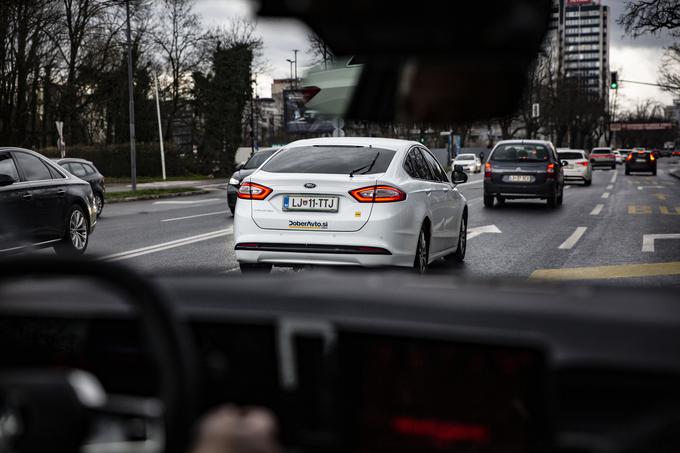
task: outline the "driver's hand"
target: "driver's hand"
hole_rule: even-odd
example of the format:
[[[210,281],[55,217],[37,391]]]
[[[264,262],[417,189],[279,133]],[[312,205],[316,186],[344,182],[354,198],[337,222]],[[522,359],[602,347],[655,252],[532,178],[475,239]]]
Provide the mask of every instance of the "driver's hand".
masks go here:
[[[240,408],[233,406],[224,406],[208,414],[200,423],[197,442],[191,453],[280,453],[280,448],[277,439],[277,422],[275,417],[269,410],[262,408]]]

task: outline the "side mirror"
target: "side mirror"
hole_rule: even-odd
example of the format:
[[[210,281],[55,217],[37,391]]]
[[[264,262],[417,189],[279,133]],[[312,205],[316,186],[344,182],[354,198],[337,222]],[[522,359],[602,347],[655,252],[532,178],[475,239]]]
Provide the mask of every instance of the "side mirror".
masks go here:
[[[456,165],[454,165],[453,171],[456,172],[464,172],[463,166],[458,164]]]
[[[2,187],[10,185],[14,183],[15,182],[13,177],[9,175],[5,174],[0,174],[0,187]]]
[[[568,161],[564,160],[561,162],[563,166],[567,166],[568,165]]]
[[[245,163],[246,162],[242,162],[236,165],[234,170],[237,171],[241,170],[244,167]]]
[[[460,170],[455,170],[455,168],[451,175],[451,179],[453,184],[460,184],[465,183],[468,179],[468,175],[464,172]]]

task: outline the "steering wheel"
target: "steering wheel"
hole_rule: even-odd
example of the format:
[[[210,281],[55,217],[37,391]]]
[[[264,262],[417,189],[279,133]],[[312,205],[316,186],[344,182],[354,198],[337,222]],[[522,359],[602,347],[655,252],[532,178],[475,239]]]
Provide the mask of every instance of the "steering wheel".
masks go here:
[[[169,453],[178,453],[187,451],[197,398],[197,379],[193,344],[186,328],[178,319],[173,307],[166,303],[157,289],[138,275],[117,264],[83,259],[73,259],[53,257],[14,257],[10,260],[0,261],[0,285],[26,277],[52,278],[65,277],[89,278],[108,285],[121,293],[128,302],[135,308],[149,343],[149,350],[158,368],[161,408],[154,412],[162,419],[164,430],[164,452]],[[21,419],[21,414],[3,414],[3,402],[0,400],[0,451],[4,450],[10,434],[15,434],[20,443],[22,435],[38,434],[42,437],[46,426],[51,426],[56,435],[55,439],[59,439],[59,427],[78,425],[83,420],[67,420],[69,415],[88,413],[87,407],[83,407],[83,399],[101,399],[97,394],[98,380],[85,372],[67,374],[53,370],[3,370],[0,364],[0,390],[4,395],[4,410],[11,406],[12,388],[33,403],[39,402],[42,407],[34,410],[30,419],[21,421],[17,430],[15,417]],[[26,451],[41,447],[43,451],[73,451],[74,445],[44,445],[36,447],[35,440],[25,439]],[[66,386],[75,387],[68,394],[79,397],[58,407],[55,395]],[[51,424],[43,418],[49,416],[62,418]],[[9,314],[0,299],[0,315]],[[107,413],[106,404],[99,404],[97,411]],[[143,416],[138,409],[131,410],[129,415]],[[126,410],[119,405],[114,412],[119,415]],[[22,408],[15,408],[15,412],[21,412]],[[8,419],[7,415],[19,415]],[[82,407],[74,409],[74,404]]]

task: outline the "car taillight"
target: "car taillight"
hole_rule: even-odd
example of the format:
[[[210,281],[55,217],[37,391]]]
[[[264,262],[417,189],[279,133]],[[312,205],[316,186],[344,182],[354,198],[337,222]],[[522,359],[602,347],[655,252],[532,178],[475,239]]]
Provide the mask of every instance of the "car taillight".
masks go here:
[[[263,200],[267,198],[268,195],[272,193],[273,190],[265,186],[253,183],[248,182],[243,184],[239,187],[237,196],[241,199]]]
[[[628,161],[632,160],[633,156],[634,156],[633,153],[631,153],[626,157],[626,161]]]
[[[349,194],[358,201],[362,203],[382,203],[402,201],[406,199],[406,193],[392,186],[380,185],[372,186],[356,189],[349,191]]]
[[[492,167],[490,162],[486,162],[485,165],[485,170],[484,177],[491,177],[492,175]]]
[[[608,158],[614,159],[615,157],[615,155],[611,154],[606,155],[607,159]]]
[[[581,166],[587,167],[589,166],[589,162],[586,160],[582,161],[577,162],[578,165],[583,165]]]
[[[554,176],[555,172],[555,164],[553,163],[549,163],[547,166],[546,170],[548,175],[550,176]]]
[[[650,154],[650,160],[653,161],[655,160],[655,156],[652,154]]]

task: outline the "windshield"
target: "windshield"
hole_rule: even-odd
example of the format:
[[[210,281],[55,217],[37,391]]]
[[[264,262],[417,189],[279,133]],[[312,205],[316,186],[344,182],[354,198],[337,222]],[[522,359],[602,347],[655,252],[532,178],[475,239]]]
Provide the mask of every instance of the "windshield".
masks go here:
[[[491,161],[504,162],[543,162],[548,160],[548,149],[542,145],[520,144],[511,144],[509,145],[502,145],[494,150],[491,156]]]
[[[297,147],[284,150],[269,161],[261,170],[273,173],[308,173],[331,174],[371,174],[384,173],[389,166],[396,152],[391,150],[368,147],[338,146],[313,146],[311,147]]]
[[[255,154],[244,164],[243,169],[247,170],[250,169],[255,169],[262,165],[276,150],[264,150],[260,151]]]
[[[458,155],[455,160],[473,160],[476,158],[472,155]]]

